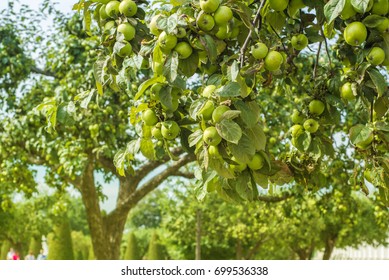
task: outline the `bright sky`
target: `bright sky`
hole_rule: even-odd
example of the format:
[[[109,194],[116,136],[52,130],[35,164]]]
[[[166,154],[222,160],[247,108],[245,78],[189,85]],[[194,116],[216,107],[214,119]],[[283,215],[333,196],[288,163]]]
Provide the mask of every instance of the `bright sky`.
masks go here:
[[[32,9],[37,9],[39,6],[43,1],[41,0],[1,0],[0,3],[0,9],[3,9],[7,7],[9,2],[13,2],[23,4],[29,5]],[[78,1],[76,0],[60,0],[52,2],[58,3],[57,8],[64,12],[71,12],[72,6]]]

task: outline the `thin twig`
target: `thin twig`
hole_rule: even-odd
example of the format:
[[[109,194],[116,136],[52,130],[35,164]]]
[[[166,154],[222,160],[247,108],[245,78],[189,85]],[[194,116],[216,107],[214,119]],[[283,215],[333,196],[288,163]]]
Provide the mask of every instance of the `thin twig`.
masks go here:
[[[324,34],[323,28],[321,27],[320,29],[322,37],[324,38],[325,47],[327,55],[329,60],[330,66],[331,68],[332,63],[331,56],[330,56],[328,44],[327,39]]]
[[[284,51],[287,52],[287,50],[286,46],[282,40],[282,38],[280,36],[271,24],[270,26],[271,28],[276,35],[278,37],[282,44]]]
[[[260,21],[261,17],[260,12],[264,5],[266,1],[267,0],[262,0],[260,5],[255,16],[253,23],[252,22],[253,27],[251,28],[250,29],[246,39],[241,49],[240,54],[240,63],[241,67],[243,66],[245,55],[246,50],[250,41],[252,38],[253,31],[258,22]],[[262,24],[260,24],[259,29],[260,29]]]
[[[321,53],[322,42],[320,42],[319,45],[318,50],[316,56],[315,66],[314,67],[313,78],[316,78],[318,63],[319,63],[320,51]]]

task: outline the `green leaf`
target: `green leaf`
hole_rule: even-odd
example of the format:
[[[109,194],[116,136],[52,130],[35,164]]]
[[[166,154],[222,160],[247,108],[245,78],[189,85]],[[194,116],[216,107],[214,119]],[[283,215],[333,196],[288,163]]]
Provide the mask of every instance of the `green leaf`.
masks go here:
[[[189,142],[189,146],[191,147],[195,146],[198,142],[202,140],[203,134],[202,130],[200,129],[199,129],[195,131],[188,137]]]
[[[140,85],[138,91],[135,96],[134,99],[135,101],[139,99],[147,89],[148,88],[152,85],[156,83],[161,83],[165,82],[165,77],[163,76],[157,76],[159,77],[154,77],[148,80],[147,80]]]
[[[262,174],[257,171],[252,171],[252,175],[255,182],[264,189],[267,189],[269,185],[269,177],[266,175]]]
[[[256,124],[255,126],[248,128],[245,129],[244,132],[249,138],[257,151],[264,150],[266,146],[267,139],[265,134],[262,128],[259,124]]]
[[[378,96],[382,96],[385,92],[387,88],[387,81],[383,75],[376,69],[370,69],[366,71],[368,72],[368,73],[375,86]]]
[[[250,177],[247,172],[242,172],[238,177],[233,179],[229,179],[228,182],[231,187],[236,189],[237,192],[240,197],[247,201],[252,201],[253,199],[253,190],[252,192],[253,187],[251,183]]]
[[[90,31],[91,24],[92,20],[91,17],[91,13],[89,9],[88,10],[89,6],[93,3],[88,3],[84,4],[84,22],[83,20],[84,25],[84,29],[86,33],[90,36],[92,35]]]
[[[178,6],[182,6],[186,4],[191,3],[191,0],[171,0],[170,3],[172,5],[176,7]]]
[[[284,27],[286,22],[286,18],[283,12],[269,12],[266,16],[266,22],[270,24],[277,32],[280,32]]]
[[[206,34],[206,35],[200,37],[200,40],[201,42],[204,46],[208,54],[208,57],[211,63],[215,63],[217,59],[217,49],[216,44],[214,40],[210,35]]]
[[[237,60],[234,60],[234,61],[230,67],[231,82],[232,81],[236,81],[237,78],[239,74],[239,66]]]
[[[385,19],[386,18],[378,15],[373,15],[375,14],[371,15],[370,15],[363,19],[362,23],[367,27],[370,28],[375,28],[381,24]]]
[[[350,141],[355,145],[362,142],[362,143],[366,141],[370,138],[371,138],[373,132],[370,128],[366,126],[361,124],[357,124],[350,129]]]
[[[249,163],[256,151],[252,141],[251,140],[247,135],[243,134],[241,138],[238,143],[239,144],[230,143],[229,141],[228,146],[232,154],[238,161],[246,163]]]
[[[330,0],[324,7],[324,14],[326,18],[328,23],[332,23],[335,19],[335,18],[339,16],[343,10],[346,0]]]
[[[360,13],[364,13],[366,12],[369,5],[369,2],[372,0],[351,0],[351,3],[355,10]]]
[[[178,15],[175,13],[174,13],[169,17],[167,18],[166,27],[165,31],[169,34],[172,34],[175,30],[177,26],[178,20]]]
[[[163,69],[164,76],[171,82],[173,82],[177,77],[178,66],[179,64],[178,53],[174,51],[168,56],[168,58]]]
[[[120,176],[125,176],[125,172],[124,167],[126,159],[127,153],[126,149],[121,149],[115,154],[113,162],[116,168],[116,169]]]
[[[224,97],[235,97],[240,96],[240,87],[239,83],[235,82],[230,82],[218,89],[216,92],[219,96]]]
[[[162,105],[166,107],[168,109],[172,111],[174,109],[173,106],[173,98],[171,92],[172,91],[171,87],[164,87],[160,90],[159,95],[159,99]]]
[[[239,144],[238,143],[242,136],[242,131],[239,125],[233,121],[225,119],[220,122],[221,123],[216,124],[216,128],[220,136],[227,141],[232,143]]]
[[[143,155],[147,158],[151,160],[154,160],[155,158],[155,154],[154,145],[151,139],[148,139],[142,138],[140,144],[140,150]]]
[[[198,67],[199,61],[199,57],[197,52],[193,52],[189,58],[182,60],[179,61],[179,68],[182,73],[187,77],[190,77],[194,75],[195,74]]]
[[[202,108],[207,100],[206,98],[200,98],[198,99],[192,103],[189,109],[189,114],[192,119],[195,120],[197,119],[197,115],[198,113]]]
[[[241,111],[235,110],[231,110],[224,112],[221,117],[220,120],[227,119],[233,119],[239,117],[241,113]]]
[[[250,128],[257,124],[257,117],[256,112],[252,111],[250,107],[243,101],[242,100],[238,100],[234,102],[234,106],[240,111],[241,111],[241,117],[246,126]]]
[[[310,133],[306,131],[304,131],[304,132],[298,135],[295,141],[296,147],[298,150],[303,151],[308,151],[309,148],[311,143],[312,138],[311,137]]]

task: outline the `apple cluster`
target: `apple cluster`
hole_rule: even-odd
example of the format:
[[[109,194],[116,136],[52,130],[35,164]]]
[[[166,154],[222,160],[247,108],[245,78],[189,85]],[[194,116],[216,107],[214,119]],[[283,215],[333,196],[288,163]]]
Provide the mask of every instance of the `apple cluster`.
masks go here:
[[[136,28],[137,20],[134,18],[138,11],[138,6],[134,1],[130,0],[116,1],[118,0],[94,0],[93,2],[99,3],[95,10],[94,15],[95,20],[97,21],[102,29],[104,35],[103,40],[110,50],[115,54],[123,58],[130,56],[133,52],[133,48],[132,44],[136,34]]]

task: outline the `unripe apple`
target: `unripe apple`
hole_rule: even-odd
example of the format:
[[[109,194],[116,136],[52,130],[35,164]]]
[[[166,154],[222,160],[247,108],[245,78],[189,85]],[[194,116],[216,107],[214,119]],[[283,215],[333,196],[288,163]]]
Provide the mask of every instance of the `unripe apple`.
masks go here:
[[[299,124],[295,124],[297,125],[293,125],[290,129],[290,132],[293,138],[295,138],[303,132],[303,126]]]
[[[192,54],[193,50],[189,43],[187,42],[180,42],[175,46],[174,50],[178,53],[179,57],[179,59],[185,59],[187,58]]]
[[[106,5],[102,5],[99,10],[99,15],[101,20],[104,20],[109,18],[109,16],[106,11]]]
[[[175,34],[177,38],[184,38],[187,34],[186,29],[183,27],[178,27],[177,30],[176,34]]]
[[[268,53],[268,48],[265,43],[259,42],[253,46],[251,50],[251,54],[252,54],[254,58],[258,59],[262,59],[265,58]]]
[[[370,51],[367,57],[368,62],[375,66],[379,65],[383,63],[385,59],[385,53],[383,49],[379,47],[373,47]]]
[[[361,7],[361,9],[357,7],[359,6],[353,6],[355,10],[359,13],[369,12],[372,8],[374,3],[374,0],[367,0],[369,1],[366,11],[364,11]]]
[[[247,167],[247,164],[243,162],[238,161],[235,157],[233,157],[230,159],[238,164],[231,164],[229,165],[231,170],[235,172],[240,172],[244,171]]]
[[[178,136],[180,132],[180,128],[178,124],[174,121],[166,121],[162,123],[161,132],[164,138],[170,140],[174,139]]]
[[[350,45],[355,46],[359,46],[364,42],[366,41],[367,35],[367,30],[365,26],[362,22],[354,22],[352,23],[351,23],[345,28],[344,33],[344,38],[346,42]]]
[[[305,34],[300,34],[292,37],[291,42],[292,45],[294,49],[302,51],[305,47],[307,47],[308,43],[308,39]]]
[[[282,11],[286,9],[288,5],[289,1],[290,0],[268,0],[270,6],[273,10],[278,11]]]
[[[164,138],[161,131],[161,125],[159,122],[156,126],[154,126],[151,132],[153,137],[156,139],[160,140]],[[159,127],[158,125],[159,124]]]
[[[346,0],[345,3],[344,7],[340,16],[343,20],[346,20],[352,17],[357,13],[354,9],[351,3],[351,0]]]
[[[389,1],[387,0],[373,0],[373,6],[371,10],[371,13],[374,14],[381,15],[383,16],[387,14],[389,10]]]
[[[294,110],[292,115],[291,118],[293,123],[296,124],[302,124],[303,120],[304,122],[304,118],[302,114],[302,113],[297,110]]]
[[[118,16],[119,12],[119,8],[120,2],[118,1],[111,1],[106,4],[106,14],[110,17],[114,18]]]
[[[247,164],[249,168],[253,170],[257,170],[261,169],[264,165],[265,161],[263,157],[260,153],[256,153],[253,157],[251,161]]]
[[[221,105],[217,107],[216,107],[213,112],[212,115],[212,120],[215,124],[216,123],[220,122],[222,115],[226,112],[230,110],[231,109],[227,106],[225,105]]]
[[[203,90],[202,95],[203,96],[207,98],[210,98],[215,90],[216,90],[216,86],[214,85],[210,85],[206,86]]]
[[[124,57],[129,56],[132,52],[132,47],[130,43],[126,42],[124,47],[122,47],[118,53],[118,54],[120,57]]]
[[[207,13],[211,13],[215,12],[218,8],[220,3],[219,0],[200,0],[200,7],[203,11]]]
[[[159,14],[155,16],[151,19],[151,20],[149,24],[150,33],[156,36],[160,36],[158,35],[162,32],[158,29],[157,24],[157,22],[158,18],[162,15]]]
[[[363,150],[367,149],[369,145],[373,142],[374,138],[374,134],[372,132],[369,134],[367,139],[356,144],[356,148],[357,146],[358,148]]]
[[[201,118],[205,120],[209,120],[213,117],[212,116],[214,109],[214,103],[210,100],[208,100],[200,110],[199,109],[198,116],[203,117]]]
[[[218,29],[215,35],[218,39],[223,40],[228,38],[229,36],[228,29],[227,25],[220,25],[222,26],[218,26]]]
[[[215,158],[219,158],[221,157],[217,146],[209,146],[208,149],[208,153],[210,157]]]
[[[284,60],[282,54],[276,51],[270,51],[267,55],[265,59],[265,68],[270,71],[274,71],[279,70]]]
[[[198,27],[202,30],[204,31],[208,31],[212,30],[215,25],[215,23],[214,19],[211,15],[204,13],[200,13],[200,14],[197,18],[196,22]]]
[[[321,115],[324,111],[325,109],[325,105],[322,101],[318,100],[312,100],[309,104],[309,110],[311,114]]]
[[[146,125],[151,126],[153,126],[158,123],[158,118],[155,112],[151,109],[146,109],[142,114],[142,119]]]
[[[120,3],[119,8],[120,13],[124,14],[126,17],[130,17],[134,16],[137,12],[137,6],[135,2],[131,0],[124,0]]]
[[[381,33],[389,33],[389,18],[386,18],[382,20],[380,24],[376,27],[377,31],[379,31]]]
[[[350,82],[346,82],[346,83],[342,85],[340,92],[341,92],[341,97],[349,101],[351,101],[355,99],[352,88],[352,84]]]
[[[303,127],[304,125],[304,129],[310,133],[314,133],[318,130],[319,126],[318,122],[316,120],[312,119],[309,119],[305,121]]]
[[[220,143],[222,139],[220,135],[218,133],[215,127],[212,126],[205,129],[203,135],[203,139],[207,144],[212,146],[216,146]]]
[[[229,7],[225,6],[219,6],[214,15],[214,20],[217,25],[222,26],[220,25],[225,25],[233,18],[233,14],[231,9]]]
[[[123,34],[125,39],[125,40],[129,41],[133,39],[135,36],[135,32],[136,32],[134,27],[129,23],[123,23],[118,26],[117,31]]]
[[[169,34],[168,34],[164,31],[159,35],[158,40],[158,42],[162,50],[163,49],[169,51],[173,49],[176,46],[177,42],[177,37],[173,35]]]

